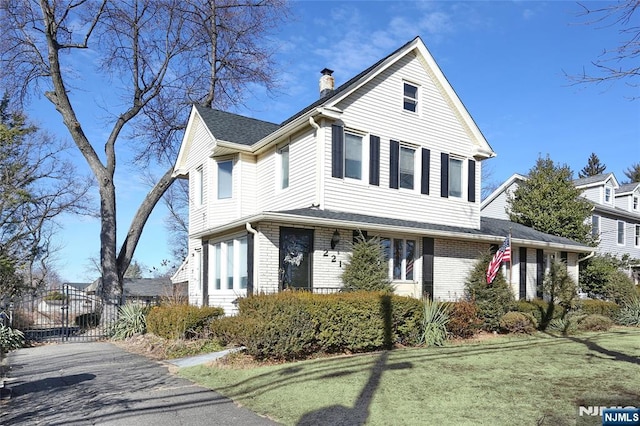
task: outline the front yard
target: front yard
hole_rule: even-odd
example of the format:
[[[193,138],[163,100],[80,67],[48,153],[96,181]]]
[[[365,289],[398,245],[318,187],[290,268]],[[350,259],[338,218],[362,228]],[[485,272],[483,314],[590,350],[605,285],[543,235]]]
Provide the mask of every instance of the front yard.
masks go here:
[[[640,406],[640,389],[638,382],[640,367],[640,328],[616,328],[606,333],[587,333],[566,337],[556,337],[541,333],[531,336],[501,336],[482,341],[448,345],[444,347],[416,348],[250,368],[231,368],[219,365],[194,367],[180,370],[180,375],[213,389],[254,411],[285,424],[309,424],[434,425],[522,424],[529,425],[602,424],[599,417],[578,416],[579,406]]]

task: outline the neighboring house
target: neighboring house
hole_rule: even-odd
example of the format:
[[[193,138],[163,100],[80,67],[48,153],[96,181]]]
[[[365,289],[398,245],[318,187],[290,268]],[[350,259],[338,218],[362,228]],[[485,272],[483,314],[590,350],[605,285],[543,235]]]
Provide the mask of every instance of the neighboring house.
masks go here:
[[[227,313],[234,313],[236,299],[252,293],[281,291],[289,288],[325,292],[337,291],[341,286],[341,276],[354,237],[359,231],[380,237],[387,251],[389,276],[399,294],[453,301],[463,296],[464,281],[480,253],[502,242],[511,230],[513,262],[510,278],[515,294],[521,298],[536,298],[550,255],[566,257],[570,272],[577,277],[578,256],[592,250],[573,241],[544,234],[508,221],[485,218],[480,216],[481,162],[496,155],[420,39],[416,38],[334,90],[332,70],[322,70],[320,99],[278,125],[204,107],[193,107],[175,167],[175,176],[189,179],[189,299],[192,304],[222,306]]]
[[[169,278],[123,278],[123,285],[124,299],[125,303],[136,303],[146,305],[154,305],[158,304],[164,299],[171,299],[177,301],[186,301],[188,292],[186,283],[179,283],[173,284]],[[86,289],[91,294],[95,294],[100,279],[98,279]]]
[[[583,192],[580,194],[593,204],[592,214],[590,219],[593,235],[599,242],[595,250],[599,254],[609,253],[618,257],[628,255],[633,260],[629,273],[637,285],[640,281],[640,216],[640,183],[619,184],[613,173],[609,173],[573,180],[574,185]],[[513,194],[519,183],[526,179],[524,175],[514,174],[482,202],[481,211],[483,216],[501,219],[508,219],[507,194]]]

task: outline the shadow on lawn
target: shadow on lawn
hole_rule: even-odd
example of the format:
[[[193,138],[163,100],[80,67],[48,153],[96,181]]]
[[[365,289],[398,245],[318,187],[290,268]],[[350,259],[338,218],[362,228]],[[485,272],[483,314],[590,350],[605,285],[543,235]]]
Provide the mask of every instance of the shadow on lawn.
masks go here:
[[[570,336],[565,336],[565,338],[574,342],[583,344],[590,350],[605,355],[612,357],[614,360],[619,361],[628,362],[634,364],[640,365],[640,358],[636,356],[631,356],[624,353],[607,349],[588,339],[581,339],[576,337]]]

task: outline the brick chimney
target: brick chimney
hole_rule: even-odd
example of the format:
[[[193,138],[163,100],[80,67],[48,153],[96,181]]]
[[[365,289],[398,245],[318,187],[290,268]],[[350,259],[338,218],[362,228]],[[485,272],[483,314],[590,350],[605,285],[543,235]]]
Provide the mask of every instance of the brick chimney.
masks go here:
[[[321,76],[319,84],[320,88],[320,98],[326,97],[332,94],[334,90],[334,77],[332,76],[333,70],[326,68],[321,71],[322,76]]]

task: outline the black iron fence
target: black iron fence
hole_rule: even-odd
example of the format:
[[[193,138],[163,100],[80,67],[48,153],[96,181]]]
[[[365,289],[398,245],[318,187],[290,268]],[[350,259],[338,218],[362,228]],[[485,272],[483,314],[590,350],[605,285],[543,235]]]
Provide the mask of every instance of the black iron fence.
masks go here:
[[[117,300],[104,300],[97,296],[68,286],[58,290],[50,290],[33,294],[27,294],[13,301],[4,307],[4,316],[11,327],[21,330],[28,340],[43,342],[59,342],[72,341],[76,342],[100,340],[108,336],[111,325],[116,321],[118,313],[118,305]]]

